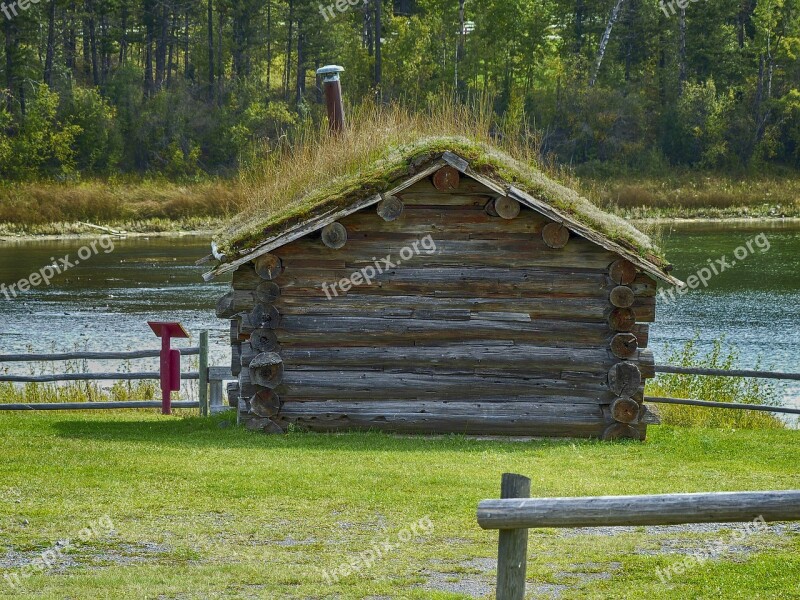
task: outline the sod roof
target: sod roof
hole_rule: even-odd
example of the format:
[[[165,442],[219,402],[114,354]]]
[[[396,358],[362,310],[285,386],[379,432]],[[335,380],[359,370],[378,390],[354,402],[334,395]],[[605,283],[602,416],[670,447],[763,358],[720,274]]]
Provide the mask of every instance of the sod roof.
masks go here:
[[[421,173],[429,165],[435,165],[444,157],[468,175],[478,178],[565,225],[579,234],[583,234],[611,250],[619,252],[653,275],[671,283],[678,282],[667,273],[668,265],[662,254],[649,237],[622,218],[604,211],[575,191],[556,182],[531,165],[525,164],[492,146],[462,137],[439,136],[425,137],[389,148],[374,160],[361,162],[356,168],[325,180],[318,181],[311,178],[289,198],[269,198],[270,209],[262,210],[257,206],[252,206],[235,217],[214,239],[219,251],[225,255],[211,276],[232,270],[235,266],[320,228],[328,223],[379,201],[381,195],[390,192]]]

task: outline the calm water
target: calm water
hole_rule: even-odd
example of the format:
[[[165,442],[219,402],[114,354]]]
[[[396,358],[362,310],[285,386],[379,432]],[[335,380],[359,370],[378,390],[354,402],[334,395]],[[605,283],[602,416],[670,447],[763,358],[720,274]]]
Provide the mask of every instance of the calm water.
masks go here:
[[[0,334],[0,353],[81,349],[114,350],[157,348],[157,341],[146,325],[146,320],[179,320],[193,334],[204,328],[211,330],[212,364],[228,364],[227,325],[214,316],[214,305],[228,282],[204,283],[200,276],[204,269],[193,265],[195,260],[208,252],[208,240],[200,237],[175,238],[134,238],[115,241],[115,250],[107,255],[101,247],[98,253],[53,280],[51,286],[34,288],[10,302],[0,293],[3,328]],[[766,253],[753,244],[756,252],[712,279],[706,288],[691,291],[673,302],[658,301],[658,321],[653,328],[652,345],[658,361],[664,361],[668,344],[679,345],[698,334],[701,349],[709,348],[713,340],[723,335],[739,347],[741,368],[755,367],[760,356],[764,368],[791,371],[800,370],[800,225],[771,223],[754,226],[711,225],[682,225],[664,228],[663,243],[680,279],[685,279],[713,259],[734,260],[734,250],[763,232],[771,245]],[[73,260],[86,240],[0,243],[0,283],[13,283],[68,253]],[[800,405],[800,385],[780,384],[786,404]]]

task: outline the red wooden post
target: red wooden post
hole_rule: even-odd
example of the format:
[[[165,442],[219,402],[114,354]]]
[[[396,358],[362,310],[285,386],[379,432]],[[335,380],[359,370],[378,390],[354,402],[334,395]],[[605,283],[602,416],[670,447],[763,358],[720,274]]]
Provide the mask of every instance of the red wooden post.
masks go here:
[[[171,392],[180,390],[181,373],[180,362],[181,355],[179,350],[170,348],[172,338],[189,338],[188,334],[179,322],[147,322],[156,335],[162,339],[162,345],[160,356],[160,381],[162,393],[162,414],[171,415]]]

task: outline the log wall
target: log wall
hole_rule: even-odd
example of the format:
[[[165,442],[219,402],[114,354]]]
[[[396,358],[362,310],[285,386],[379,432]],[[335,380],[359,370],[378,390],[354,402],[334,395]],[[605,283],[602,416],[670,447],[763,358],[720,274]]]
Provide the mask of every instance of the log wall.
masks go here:
[[[541,215],[510,200],[464,177],[454,182],[450,175],[424,180],[376,206],[341,219],[339,225],[299,239],[241,268],[234,274],[231,291],[217,305],[218,316],[231,319],[232,364],[240,382],[229,390],[230,401],[238,406],[240,421],[249,428],[279,433],[291,423],[315,431],[366,429],[406,432],[591,437],[644,439],[647,424],[657,420],[642,403],[644,380],[653,376],[653,357],[648,348],[648,323],[655,319],[656,282],[613,253],[568,232]]]

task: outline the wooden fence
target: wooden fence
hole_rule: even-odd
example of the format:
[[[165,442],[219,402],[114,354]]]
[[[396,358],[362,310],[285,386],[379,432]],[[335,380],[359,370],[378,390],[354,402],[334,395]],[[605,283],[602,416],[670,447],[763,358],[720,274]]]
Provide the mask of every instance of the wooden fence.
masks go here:
[[[692,523],[745,522],[761,518],[767,521],[800,520],[800,490],[749,492],[733,492],[564,498],[530,498],[530,478],[519,475],[507,473],[502,476],[500,500],[484,500],[478,504],[477,522],[485,530],[499,530],[497,581],[497,600],[522,600],[525,596],[528,529],[536,527],[570,528],[577,527],[664,525]]]
[[[180,349],[182,356],[199,356],[199,370],[195,372],[181,372],[181,380],[197,380],[199,384],[199,401],[172,402],[171,406],[175,408],[198,408],[201,415],[206,416],[226,409],[223,399],[223,381],[234,379],[229,367],[208,367],[208,331],[202,331],[200,337],[200,346]],[[31,383],[45,383],[67,381],[121,381],[158,380],[162,377],[160,371],[144,371],[127,373],[113,372],[83,373],[68,373],[37,375],[16,375],[0,374],[0,382]],[[80,352],[45,354],[16,354],[0,355],[0,363],[41,362],[52,362],[76,360],[128,360],[160,357],[160,349],[123,352]],[[162,401],[108,401],[103,402],[47,403],[0,403],[0,411],[49,410],[85,410],[158,408],[162,407]]]
[[[656,373],[673,374],[683,374],[707,376],[724,377],[759,378],[764,379],[800,381],[800,373],[786,373],[751,370],[730,370],[656,365],[654,369]],[[800,408],[787,407],[741,403],[722,402],[694,399],[644,396],[645,402],[686,405],[739,410],[749,410],[787,414],[800,414]]]

